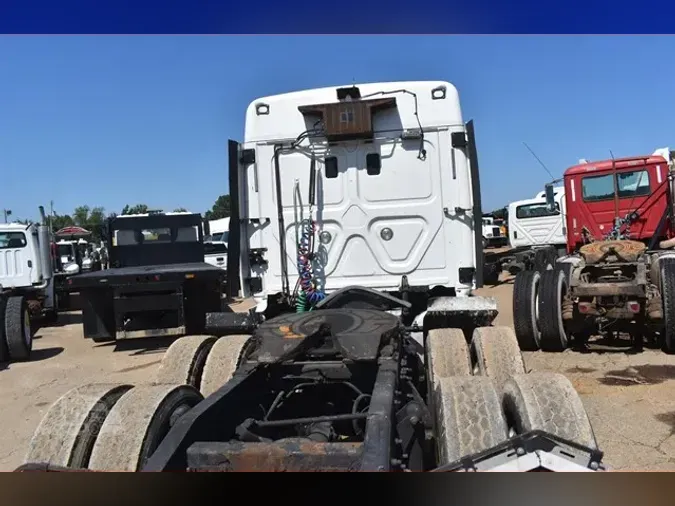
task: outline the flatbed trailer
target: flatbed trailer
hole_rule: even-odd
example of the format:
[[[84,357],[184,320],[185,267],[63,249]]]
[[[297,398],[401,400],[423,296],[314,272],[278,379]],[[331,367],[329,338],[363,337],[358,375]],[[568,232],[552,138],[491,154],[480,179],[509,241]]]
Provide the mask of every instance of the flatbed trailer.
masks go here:
[[[69,279],[70,286],[81,294],[83,317],[84,336],[98,342],[132,338],[183,335],[187,333],[198,333],[203,330],[206,312],[221,310],[220,288],[224,280],[225,272],[221,269],[205,263],[185,263],[152,266],[119,268],[87,273]]]
[[[116,218],[109,222],[112,268],[100,271],[88,272],[69,278],[67,282],[71,292],[79,292],[82,306],[84,336],[98,342],[147,337],[176,336],[203,332],[207,312],[221,311],[221,288],[227,274],[223,269],[204,262],[200,215],[168,215],[135,216]],[[163,232],[154,239],[144,241],[142,234],[147,230]]]

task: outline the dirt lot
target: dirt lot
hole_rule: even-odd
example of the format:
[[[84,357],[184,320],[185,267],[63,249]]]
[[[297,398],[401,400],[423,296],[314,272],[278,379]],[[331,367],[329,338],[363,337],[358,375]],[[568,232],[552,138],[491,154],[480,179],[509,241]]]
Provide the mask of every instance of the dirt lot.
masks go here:
[[[606,455],[605,462],[614,469],[635,470],[675,470],[675,357],[648,350],[638,354],[626,353],[626,349],[596,346],[588,353],[568,352],[560,354],[525,353],[527,368],[562,372],[572,380],[583,399],[594,426],[597,438]],[[118,382],[137,383],[148,381],[158,366],[168,342],[160,339],[131,342],[125,348],[99,344],[83,339],[79,313],[62,314],[60,325],[37,330],[32,361],[25,363],[8,364],[0,372],[0,471],[12,470],[21,463],[31,435],[48,407],[60,396],[68,390],[85,382]],[[497,297],[500,309],[497,324],[512,325],[511,309],[512,285],[506,279],[501,285],[481,289],[480,294]],[[237,311],[243,306],[232,306]]]

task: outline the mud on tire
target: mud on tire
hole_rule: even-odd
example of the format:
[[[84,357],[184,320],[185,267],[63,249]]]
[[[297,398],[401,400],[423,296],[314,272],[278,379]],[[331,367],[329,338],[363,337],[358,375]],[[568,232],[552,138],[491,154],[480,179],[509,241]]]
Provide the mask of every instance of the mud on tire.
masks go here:
[[[213,393],[229,381],[234,375],[252,341],[250,335],[231,335],[219,338],[213,345],[210,350],[203,368],[200,386],[200,390],[204,397],[207,397]]]
[[[514,376],[508,380],[504,386],[503,406],[506,417],[517,433],[520,434],[534,430],[542,430],[559,437],[593,449],[597,449],[597,442],[589,418],[578,394],[569,380],[561,374],[553,373],[532,373]]]
[[[172,343],[164,354],[159,368],[156,373],[154,382],[168,384],[184,384],[189,385],[199,390],[204,366],[211,348],[216,341],[216,337],[207,335],[193,335],[180,338]]]
[[[491,378],[495,387],[499,392],[503,385],[512,375],[525,373],[525,365],[516,336],[511,328],[497,326],[495,327],[480,327],[475,329],[470,347],[472,358],[475,362],[474,375],[486,376]]]
[[[484,451],[505,441],[508,436],[507,424],[502,411],[500,398],[490,378],[484,377],[458,377],[437,378],[431,393],[436,431],[436,446],[439,466],[456,461],[464,456]]]
[[[471,360],[468,346],[463,331],[455,328],[440,328],[429,330],[426,338],[425,349],[426,359],[430,385],[433,385],[436,378],[456,376],[471,376],[472,372]]]

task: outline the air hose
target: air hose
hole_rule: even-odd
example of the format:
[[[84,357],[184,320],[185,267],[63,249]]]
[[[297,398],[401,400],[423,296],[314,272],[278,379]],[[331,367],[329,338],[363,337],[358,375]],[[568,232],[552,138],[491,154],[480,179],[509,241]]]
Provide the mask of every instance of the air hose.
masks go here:
[[[307,310],[323,299],[325,295],[322,290],[317,290],[311,263],[313,255],[314,245],[315,224],[310,218],[302,221],[302,227],[299,242],[297,246],[298,251],[297,262],[299,277],[300,292],[296,300],[296,312],[303,312]]]
[[[316,282],[313,275],[312,262],[314,255],[314,240],[316,228],[316,224],[312,219],[312,208],[316,201],[316,171],[314,158],[312,158],[310,167],[309,204],[309,213],[307,219],[302,220],[300,232],[297,247],[297,265],[299,277],[299,285],[300,291],[295,302],[296,312],[304,312],[310,309],[326,296],[322,290],[317,289]]]

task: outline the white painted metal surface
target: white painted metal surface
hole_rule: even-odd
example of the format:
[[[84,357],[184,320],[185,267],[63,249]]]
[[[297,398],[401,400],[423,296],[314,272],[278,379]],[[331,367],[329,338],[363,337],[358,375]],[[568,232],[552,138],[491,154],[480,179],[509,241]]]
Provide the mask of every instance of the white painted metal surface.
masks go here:
[[[508,210],[509,232],[509,242],[512,247],[522,247],[542,245],[549,245],[562,246],[566,244],[564,187],[554,188],[557,211],[553,213],[548,212],[546,204],[545,194],[539,193],[536,198],[523,200],[510,203]]]
[[[40,280],[41,270],[36,227],[13,223],[0,225],[0,284],[6,289],[28,287]]]
[[[319,264],[315,272],[327,292],[355,284],[383,290],[396,290],[405,274],[410,285],[454,287],[458,293],[467,294],[474,285],[459,283],[458,268],[476,266],[473,228],[471,178],[466,150],[451,146],[451,132],[465,132],[457,90],[448,82],[399,82],[357,85],[363,97],[381,92],[408,91],[385,95],[396,98],[397,108],[374,114],[373,123],[375,134],[373,141],[348,141],[328,145],[323,138],[302,142],[302,150],[280,155],[281,193],[286,235],[287,264],[291,289],[297,280],[294,192],[297,183],[304,217],[308,215],[308,194],[311,156],[316,157],[317,179],[317,203],[312,217],[318,222],[317,236],[324,231],[331,233],[328,244],[317,243]],[[255,149],[256,162],[240,169],[242,219],[260,219],[262,225],[242,226],[242,248],[266,248],[267,268],[250,269],[263,278],[263,291],[257,298],[282,291],[282,283],[276,195],[273,158],[275,144],[294,140],[312,126],[297,109],[303,105],[337,102],[336,86],[267,97],[254,101],[247,109],[244,149]],[[418,129],[418,116],[424,133],[425,160],[419,158],[420,139],[400,139],[404,130]],[[380,174],[368,175],[366,168],[366,156],[379,153],[381,163]],[[336,177],[327,177],[326,160],[335,156],[338,168]],[[242,253],[242,278],[250,276],[245,249]],[[432,100],[432,90],[445,87],[445,98]],[[256,109],[262,106],[268,114],[257,114]]]
[[[221,241],[205,242],[205,262],[211,265],[225,269],[227,268],[227,244]]]

